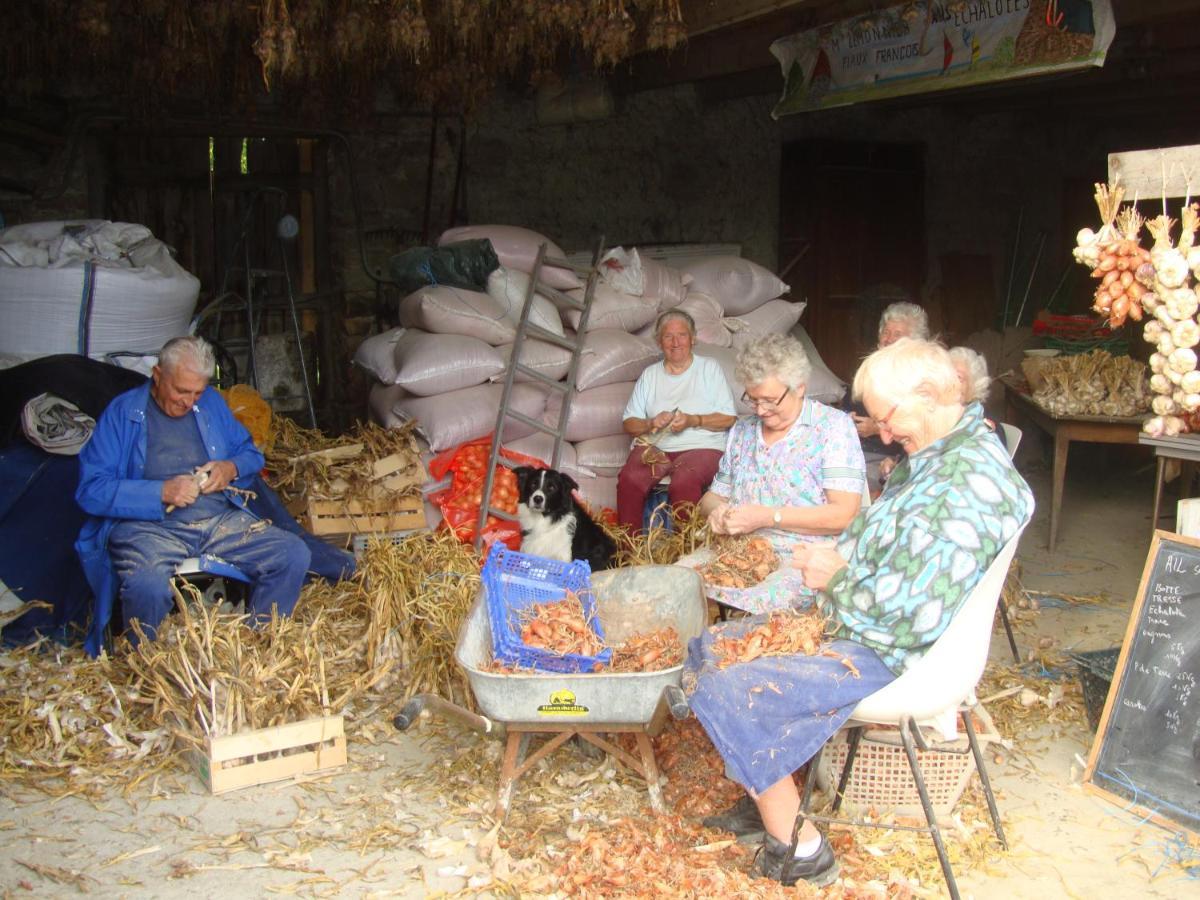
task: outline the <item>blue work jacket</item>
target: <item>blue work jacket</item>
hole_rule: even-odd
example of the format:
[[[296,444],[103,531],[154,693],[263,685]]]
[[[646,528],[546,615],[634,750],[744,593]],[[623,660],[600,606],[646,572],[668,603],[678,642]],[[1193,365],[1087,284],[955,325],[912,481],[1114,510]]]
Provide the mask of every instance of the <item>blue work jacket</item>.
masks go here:
[[[80,476],[75,498],[80,507],[89,515],[74,546],[94,595],[92,619],[84,647],[91,656],[99,655],[118,585],[106,546],[113,527],[122,520],[162,521],[167,514],[162,499],[162,480],[144,480],[147,443],[146,411],[152,401],[149,383],[117,396],[104,411],[90,440],[80,454]],[[233,485],[246,489],[264,465],[264,458],[247,431],[214,388],[207,387],[192,410],[210,460],[230,460],[239,474]],[[228,495],[234,504],[247,508],[242,495]]]

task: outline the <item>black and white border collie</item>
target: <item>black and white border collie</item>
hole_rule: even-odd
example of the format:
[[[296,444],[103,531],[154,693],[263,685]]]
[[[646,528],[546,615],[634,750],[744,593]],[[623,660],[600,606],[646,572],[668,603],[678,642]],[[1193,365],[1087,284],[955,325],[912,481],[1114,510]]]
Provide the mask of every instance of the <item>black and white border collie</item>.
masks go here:
[[[616,547],[614,542],[588,514],[572,493],[579,485],[569,476],[555,470],[523,466],[515,469],[519,491],[518,515],[522,536],[521,552],[528,554],[561,561],[586,560],[594,572],[610,567]]]

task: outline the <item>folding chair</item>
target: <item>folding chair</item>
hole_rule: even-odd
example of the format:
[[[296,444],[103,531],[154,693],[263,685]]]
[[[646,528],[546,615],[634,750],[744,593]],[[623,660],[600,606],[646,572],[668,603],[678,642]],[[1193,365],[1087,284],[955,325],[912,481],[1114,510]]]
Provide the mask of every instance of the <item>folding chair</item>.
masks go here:
[[[225,600],[234,601],[234,592],[238,599],[244,599],[245,585],[250,585],[251,579],[237,567],[214,555],[206,554],[199,556],[185,558],[176,568],[175,573],[176,577],[182,577],[201,591],[205,602],[211,605],[218,605]],[[234,587],[229,582],[236,582],[238,586]]]
[[[917,723],[931,724],[947,737],[956,733],[956,719],[961,718],[976,765],[996,836],[1006,850],[1007,843],[970,712],[978,703],[974,692],[987,660],[996,605],[1020,537],[1019,531],[1002,549],[941,636],[920,660],[887,686],[859,702],[845,727],[849,729],[847,755],[832,804],[832,812],[836,814],[851,776],[862,732],[870,724],[897,727],[926,818],[926,827],[874,823],[810,814],[809,809],[821,750],[811,759],[795,828],[797,832],[803,819],[869,827],[926,831],[932,836],[951,898],[960,897],[932,803],[922,775],[916,749],[929,750]]]

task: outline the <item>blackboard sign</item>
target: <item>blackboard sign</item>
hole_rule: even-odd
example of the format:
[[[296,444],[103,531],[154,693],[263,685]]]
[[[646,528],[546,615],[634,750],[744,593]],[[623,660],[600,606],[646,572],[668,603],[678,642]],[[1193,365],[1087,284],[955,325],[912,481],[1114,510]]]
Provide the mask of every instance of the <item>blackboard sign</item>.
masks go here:
[[[1158,530],[1152,541],[1107,701],[1101,718],[1084,777],[1085,784],[1121,803],[1168,825],[1172,823],[1200,833],[1200,595],[1200,540]]]

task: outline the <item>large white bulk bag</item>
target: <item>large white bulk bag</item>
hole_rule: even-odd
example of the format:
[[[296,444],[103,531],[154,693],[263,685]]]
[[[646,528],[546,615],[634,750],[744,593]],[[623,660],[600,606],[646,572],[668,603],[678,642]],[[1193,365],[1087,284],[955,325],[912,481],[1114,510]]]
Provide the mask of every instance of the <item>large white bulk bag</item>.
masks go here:
[[[566,256],[560,247],[538,232],[518,226],[506,225],[479,225],[450,228],[438,238],[438,245],[467,240],[489,239],[502,266],[528,273],[532,271],[540,245],[546,243],[546,256],[562,259]],[[543,265],[541,280],[549,286],[564,290],[579,287],[583,284],[573,270]]]
[[[577,476],[573,475],[579,486],[578,492],[579,498],[593,515],[597,514],[603,509],[615,510],[617,499],[617,477],[581,474]]]
[[[575,442],[623,432],[623,414],[634,387],[634,381],[606,385],[575,393],[572,397],[564,436],[568,441]],[[562,398],[558,391],[554,391],[547,400],[542,421],[556,429],[559,420]]]
[[[520,363],[526,367],[553,381],[561,380],[568,374],[572,353],[565,348],[545,341],[526,338],[522,344]],[[502,381],[511,362],[514,344],[507,344],[496,348],[500,353],[504,362],[504,368],[491,379],[494,381]],[[537,381],[532,376],[522,371],[518,371],[513,379],[516,383]]]
[[[513,342],[516,331],[514,324],[506,316],[506,309],[502,304],[486,293],[442,285],[419,288],[401,300],[399,306],[399,321],[402,326],[421,329],[432,333],[465,335],[477,338],[495,346]]]
[[[660,359],[662,355],[658,347],[650,342],[618,329],[597,329],[588,331],[585,336],[576,375],[576,387],[579,391],[623,381],[636,381],[646,367]]]
[[[170,338],[186,334],[195,309],[201,282],[172,259],[168,248],[141,225],[95,220],[76,220],[32,223],[0,230],[0,355],[26,360],[59,353],[81,353],[102,360],[108,353],[155,354]]]
[[[538,431],[525,437],[503,443],[506,449],[540,460],[549,467],[553,452],[554,436]],[[578,465],[574,446],[567,441],[563,441],[560,448],[560,456],[557,470],[564,472],[577,479],[579,475],[595,475],[589,471],[582,471]]]
[[[757,339],[768,334],[776,333],[787,334],[799,320],[806,306],[805,301],[791,301],[781,298],[769,301],[746,315],[734,317],[728,317],[723,321],[732,333],[732,345],[737,351]]]
[[[375,382],[370,388],[368,398],[368,410],[370,420],[385,428],[401,428],[405,423],[405,419],[394,412],[394,408],[398,402],[411,396],[404,388],[398,385]]]
[[[613,328],[628,332],[633,332],[653,322],[658,314],[657,300],[645,298],[623,292],[603,282],[599,282],[594,287],[591,308],[586,329]],[[577,330],[582,316],[581,310],[573,308],[563,311],[563,318],[571,327]],[[585,291],[581,289],[569,293],[580,301],[584,299]]]
[[[789,286],[768,270],[757,264],[737,256],[712,256],[680,263],[680,270],[691,276],[690,290],[707,294],[715,298],[721,305],[726,315],[737,316],[750,312],[769,300],[775,299],[788,291]]]
[[[450,392],[431,397],[412,397],[401,399],[393,405],[392,412],[404,421],[417,420],[416,432],[428,442],[431,449],[438,452],[487,435],[494,431],[503,391],[503,385],[487,384]],[[536,420],[542,416],[546,403],[545,390],[530,384],[515,384],[510,395],[509,409]],[[514,440],[533,433],[535,429],[515,419],[506,417],[501,442]]]
[[[627,461],[632,444],[632,437],[625,433],[594,438],[578,442],[575,446],[575,457],[580,468],[588,470],[597,475],[615,477]]]
[[[656,299],[659,312],[676,306],[685,299],[692,277],[658,260],[643,257],[641,261],[644,279],[643,296],[649,299]]]
[[[690,291],[684,301],[674,308],[687,313],[693,318],[696,329],[696,341],[716,346],[727,347],[732,346],[732,333],[723,321],[724,316],[721,304],[713,296],[695,291]]]
[[[526,273],[500,266],[488,275],[487,292],[505,309],[505,315],[514,326],[519,325],[531,278]],[[532,300],[528,321],[559,336],[564,334],[563,324],[557,307],[543,295],[535,293]]]

